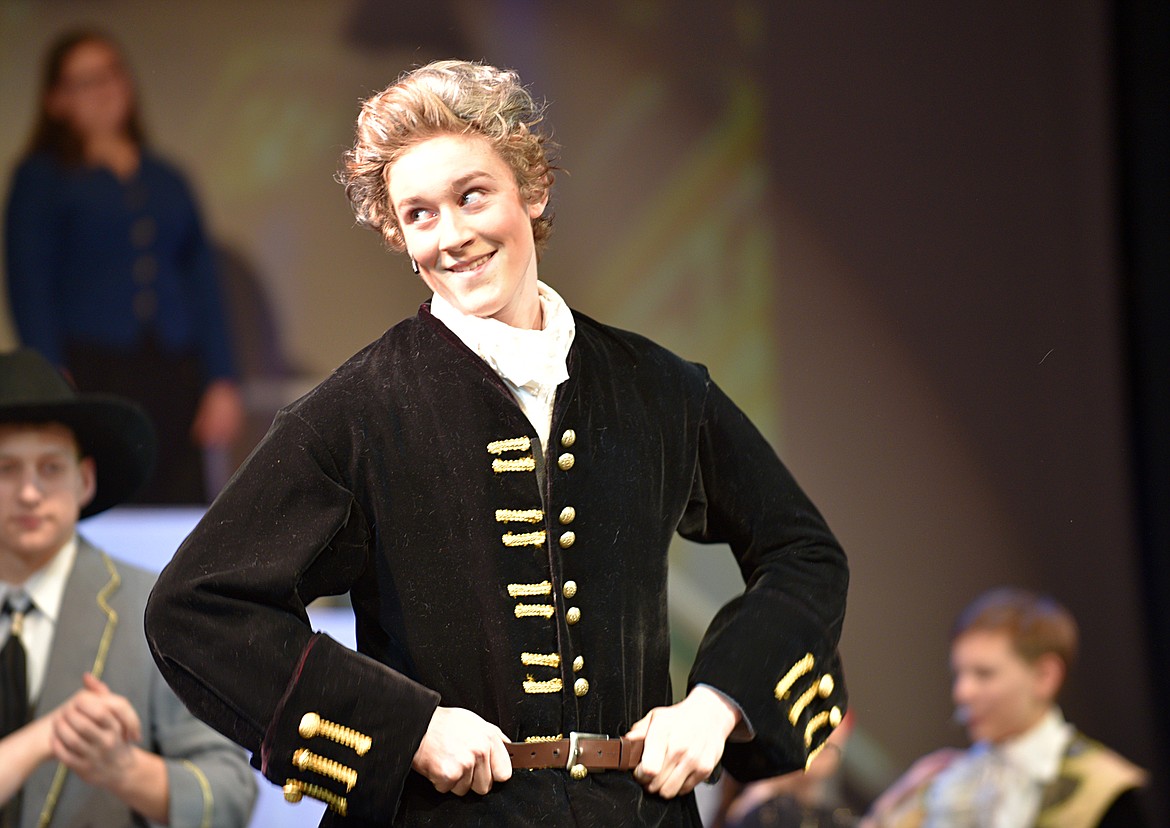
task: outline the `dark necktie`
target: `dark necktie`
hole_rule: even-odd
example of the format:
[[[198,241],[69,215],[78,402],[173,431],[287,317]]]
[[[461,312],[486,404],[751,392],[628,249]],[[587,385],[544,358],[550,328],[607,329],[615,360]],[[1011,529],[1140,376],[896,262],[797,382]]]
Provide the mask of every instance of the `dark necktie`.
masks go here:
[[[10,632],[0,654],[0,739],[19,728],[28,722],[29,708],[26,660],[26,652],[21,639],[24,620],[32,602],[24,591],[17,589],[9,592],[4,601],[3,614],[11,617]],[[21,795],[18,791],[0,810],[0,825],[4,828],[17,825],[19,817]]]

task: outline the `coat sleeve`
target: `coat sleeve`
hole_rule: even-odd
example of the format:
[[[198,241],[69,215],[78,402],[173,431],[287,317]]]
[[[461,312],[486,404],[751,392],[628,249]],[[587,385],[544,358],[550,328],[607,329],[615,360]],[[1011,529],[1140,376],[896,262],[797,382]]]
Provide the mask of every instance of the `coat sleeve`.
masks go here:
[[[173,828],[200,828],[205,825],[223,828],[245,828],[248,824],[256,798],[257,789],[255,777],[242,750],[198,720],[184,706],[157,673],[152,680],[152,716],[151,727],[152,749],[165,761],[169,790],[169,825]]]
[[[34,158],[21,163],[14,175],[7,205],[5,221],[5,255],[8,293],[12,316],[22,343],[39,351],[56,366],[64,365],[64,348],[61,336],[59,291],[60,246],[58,198],[59,182],[51,164],[44,159]]]
[[[678,531],[690,540],[728,543],[740,565],[746,590],[717,613],[700,644],[688,685],[705,684],[721,691],[739,704],[755,736],[748,742],[729,741],[723,760],[729,772],[744,781],[805,768],[845,713],[846,693],[837,650],[844,615],[848,576],[846,557],[821,516],[761,434],[715,384],[708,381],[691,496]]]
[[[194,312],[198,347],[203,363],[207,381],[237,378],[237,369],[222,291],[220,268],[211,241],[207,236],[196,200],[187,181],[176,173],[186,219],[184,237],[180,255],[186,291]]]
[[[295,414],[284,412],[163,571],[152,593],[146,612],[147,637],[157,665],[178,696],[196,715],[252,752],[252,761],[268,779],[283,786],[289,799],[307,795],[326,801],[334,811],[368,819],[387,819],[394,813],[414,755],[438,703],[437,694],[385,666],[312,631],[305,606],[318,595],[343,593],[366,570],[370,529],[323,439]]]

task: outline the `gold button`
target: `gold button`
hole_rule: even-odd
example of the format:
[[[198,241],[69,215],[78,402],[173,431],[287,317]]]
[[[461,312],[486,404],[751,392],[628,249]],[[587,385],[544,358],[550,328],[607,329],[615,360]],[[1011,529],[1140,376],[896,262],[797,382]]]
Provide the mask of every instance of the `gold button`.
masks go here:
[[[158,266],[157,259],[151,255],[144,255],[137,257],[132,267],[132,277],[135,283],[140,286],[145,286],[151,284],[156,278],[158,271]]]
[[[283,787],[283,791],[284,799],[290,803],[298,803],[302,800],[303,794],[301,786],[299,783],[293,780],[289,780]]]
[[[135,317],[140,321],[149,321],[154,319],[158,309],[158,299],[156,293],[150,289],[142,289],[133,296],[132,303],[132,307]]]
[[[573,598],[577,593],[578,587],[575,581],[571,580],[565,582],[562,588],[562,593],[565,598]]]
[[[570,770],[571,777],[575,780],[582,780],[588,776],[588,770],[583,764],[574,764]]]
[[[830,711],[829,716],[829,721],[831,726],[835,727],[839,726],[843,718],[841,710],[838,706],[834,706]]]
[[[576,435],[574,429],[568,429],[563,432],[561,439],[562,446],[566,448],[572,447],[576,441]]]
[[[560,455],[557,462],[559,468],[564,471],[568,471],[574,466],[575,459],[573,454],[567,452]]]
[[[153,242],[156,237],[157,226],[153,218],[149,217],[141,217],[131,225],[130,236],[133,245],[137,248],[141,249],[147,247]]]
[[[559,520],[562,525],[567,525],[573,522],[576,516],[576,511],[574,507],[566,506],[560,513]]]
[[[818,691],[821,697],[826,698],[833,692],[835,685],[831,675],[825,673],[819,681]]]
[[[581,612],[579,608],[575,607],[570,607],[566,613],[566,620],[568,624],[575,625],[581,619]]]
[[[585,696],[589,691],[589,684],[587,680],[583,678],[578,678],[574,683],[574,692],[576,696],[581,697]]]
[[[298,731],[299,735],[303,738],[309,739],[317,735],[321,720],[319,715],[313,712],[309,712],[304,714],[299,724]]]
[[[572,664],[572,668],[574,672],[579,672],[583,669],[584,665],[584,660],[583,656],[578,656],[574,658]]]
[[[562,548],[570,548],[575,542],[575,533],[572,531],[566,531],[559,537],[559,543]]]

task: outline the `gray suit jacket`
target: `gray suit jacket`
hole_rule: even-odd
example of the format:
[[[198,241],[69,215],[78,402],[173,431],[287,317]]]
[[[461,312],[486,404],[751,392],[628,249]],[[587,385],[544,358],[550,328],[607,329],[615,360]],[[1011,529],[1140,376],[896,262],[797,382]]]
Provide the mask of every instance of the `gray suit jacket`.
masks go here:
[[[170,794],[170,824],[176,828],[233,828],[247,824],[256,793],[256,781],[242,750],[192,716],[161,678],[148,651],[142,627],[145,603],[156,576],[113,559],[81,538],[74,567],[68,579],[38,710],[44,712],[57,707],[81,687],[83,672],[90,671],[131,702],[142,722],[144,747],[166,759]],[[47,763],[38,768],[25,784],[20,828],[119,828],[149,824],[108,792],[91,787],[57,763]]]

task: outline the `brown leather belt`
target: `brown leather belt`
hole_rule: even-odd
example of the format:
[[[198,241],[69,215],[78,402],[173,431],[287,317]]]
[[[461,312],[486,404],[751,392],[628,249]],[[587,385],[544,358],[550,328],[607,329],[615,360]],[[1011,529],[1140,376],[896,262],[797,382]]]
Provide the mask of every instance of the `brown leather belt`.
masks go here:
[[[610,770],[631,771],[640,763],[644,743],[600,734],[571,732],[568,739],[517,743],[513,742],[507,743],[507,749],[514,769],[535,769],[558,768],[569,770],[578,779],[587,772]]]

